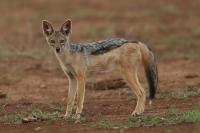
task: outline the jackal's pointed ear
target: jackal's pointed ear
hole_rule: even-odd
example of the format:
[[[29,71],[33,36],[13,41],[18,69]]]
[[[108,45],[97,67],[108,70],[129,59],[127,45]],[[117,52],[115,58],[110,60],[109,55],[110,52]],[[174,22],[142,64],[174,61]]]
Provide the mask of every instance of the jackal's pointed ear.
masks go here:
[[[52,26],[48,21],[44,20],[42,22],[43,33],[47,36],[51,35],[54,31],[54,30]]]
[[[71,20],[68,20],[62,25],[60,30],[63,35],[69,35],[70,32],[71,34],[71,30],[72,24]]]

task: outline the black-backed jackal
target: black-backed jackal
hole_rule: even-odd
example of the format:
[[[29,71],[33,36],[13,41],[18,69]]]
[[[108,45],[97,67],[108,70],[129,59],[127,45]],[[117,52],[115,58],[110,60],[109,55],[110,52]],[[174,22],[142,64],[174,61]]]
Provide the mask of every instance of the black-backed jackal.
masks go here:
[[[72,25],[70,20],[68,20],[62,25],[60,30],[54,30],[53,26],[49,22],[45,21],[42,22],[43,26],[43,32],[50,47],[55,54],[60,64],[62,69],[68,78],[69,80],[69,86],[67,102],[66,117],[71,115],[73,104],[74,106],[75,95],[77,95],[77,101],[76,118],[79,119],[82,111],[83,107],[85,92],[85,84],[87,72],[91,70],[100,70],[103,68],[111,69],[115,69],[119,71],[124,80],[126,80],[129,85],[131,89],[135,94],[137,98],[137,103],[135,109],[132,113],[132,115],[138,115],[145,111],[144,110],[146,96],[145,91],[139,82],[137,74],[139,65],[141,62],[143,63],[150,91],[150,99],[154,99],[156,91],[158,79],[157,76],[157,69],[156,60],[152,51],[144,44],[140,42],[135,41],[131,41],[123,39],[113,39],[98,41],[98,42],[79,44],[71,44],[69,41],[69,37],[71,30]]]

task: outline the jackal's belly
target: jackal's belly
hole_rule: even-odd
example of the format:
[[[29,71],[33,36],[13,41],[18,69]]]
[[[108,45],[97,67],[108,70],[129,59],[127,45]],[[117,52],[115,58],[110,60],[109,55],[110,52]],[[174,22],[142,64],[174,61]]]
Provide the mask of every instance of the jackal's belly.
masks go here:
[[[114,54],[106,54],[108,55],[104,55],[89,57],[87,65],[88,66],[87,71],[89,72],[93,72],[95,71],[100,72],[111,71],[117,68],[117,56]]]

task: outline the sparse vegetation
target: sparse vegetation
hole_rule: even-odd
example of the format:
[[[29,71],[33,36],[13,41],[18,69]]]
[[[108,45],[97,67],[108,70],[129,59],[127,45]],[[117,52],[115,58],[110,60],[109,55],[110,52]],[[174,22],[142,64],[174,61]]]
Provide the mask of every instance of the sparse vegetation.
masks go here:
[[[95,125],[89,126],[93,128],[107,129],[113,129],[126,128],[124,124],[116,123],[108,121],[102,121],[100,122]]]
[[[159,126],[168,125],[174,125],[182,123],[196,123],[200,122],[200,110],[199,108],[197,109],[185,112],[180,112],[176,109],[172,109],[168,111],[164,117],[158,116],[147,116],[131,117],[129,118],[127,123],[118,123],[107,121],[101,121],[101,122],[91,126],[89,126],[93,128],[112,129],[126,128],[145,127]],[[36,109],[31,112],[31,116],[33,116],[36,120],[37,121],[45,121],[64,120],[70,120],[74,121],[75,119],[74,117],[66,118],[65,118],[58,112],[48,113],[40,111],[42,110]],[[14,115],[9,115],[1,116],[0,119],[0,123],[9,124],[21,124],[23,120],[28,114],[12,114]],[[82,116],[81,121],[84,121],[88,119],[87,117],[83,117]]]
[[[0,132],[18,132],[22,133],[33,132],[51,132],[55,131],[60,132],[64,131],[69,132],[101,132],[97,128],[110,129],[119,129],[116,131],[102,130],[102,132],[117,132],[124,133],[128,127],[128,132],[154,132],[177,133],[200,132],[199,124],[177,124],[187,122],[195,123],[199,121],[199,110],[193,108],[200,99],[199,69],[200,49],[200,39],[199,10],[200,0],[182,0],[164,1],[157,0],[153,1],[137,0],[118,1],[78,0],[73,1],[67,0],[53,1],[55,0],[1,0],[0,9],[1,18],[0,23],[1,34],[0,37],[0,91],[6,94],[6,97],[0,99]],[[152,106],[147,106],[145,112],[142,116],[127,118],[134,107],[136,100],[130,89],[122,89],[127,86],[120,84],[120,81],[113,82],[112,79],[118,78],[117,72],[110,76],[98,72],[92,77],[88,76],[88,84],[86,92],[86,100],[84,104],[84,113],[89,115],[89,121],[78,124],[73,124],[74,117],[66,118],[62,117],[65,112],[68,83],[66,78],[45,41],[45,39],[42,35],[41,24],[42,19],[47,19],[59,30],[59,25],[66,19],[71,19],[73,22],[72,32],[70,42],[74,43],[83,42],[91,42],[111,38],[124,38],[132,40],[140,41],[151,46],[158,59],[158,65],[160,78],[159,82],[160,88],[155,101]],[[21,124],[24,118],[35,119],[37,123]],[[184,78],[185,74],[196,74],[196,77]],[[101,75],[106,84],[95,81],[101,81]],[[196,87],[194,88],[183,88],[189,85]],[[171,102],[173,107],[179,109],[169,109]],[[95,128],[88,128],[85,124],[91,125]],[[142,128],[161,125],[155,128]],[[87,121],[88,117],[84,116],[82,119]],[[192,128],[197,126],[197,132]],[[176,126],[163,126],[172,124]],[[107,79],[112,80],[109,83]],[[137,129],[133,127],[141,127]]]
[[[30,114],[26,112],[21,114],[15,114],[0,116],[0,123],[9,124],[20,124],[22,123],[24,119],[29,117],[34,118],[34,121],[50,121],[61,120],[74,121],[77,119],[73,116],[66,118],[61,113],[57,112],[50,113],[48,112],[44,112],[39,109],[34,109]],[[89,118],[85,116],[81,116],[80,122],[81,121],[85,121]],[[27,122],[32,122],[32,120],[31,120]]]
[[[194,89],[190,89],[181,91],[168,92],[158,93],[158,98],[171,99],[184,99],[197,96],[200,96],[200,89],[198,88],[192,88]]]
[[[37,119],[39,121],[55,120],[60,120],[64,118],[63,115],[62,115],[58,112],[48,113],[40,111],[42,110],[36,109],[38,110],[33,110],[31,114],[31,115]]]
[[[14,114],[12,115],[5,115],[0,117],[0,123],[9,124],[21,124],[22,122],[23,115],[19,114]]]
[[[164,117],[158,116],[145,116],[133,117],[129,118],[128,122],[124,124],[119,123],[115,123],[107,121],[103,121],[92,126],[94,128],[112,129],[123,128],[127,128],[144,127],[161,126],[170,125],[174,125],[182,123],[199,123],[200,121],[200,109],[190,111],[181,113],[176,110],[170,111]]]

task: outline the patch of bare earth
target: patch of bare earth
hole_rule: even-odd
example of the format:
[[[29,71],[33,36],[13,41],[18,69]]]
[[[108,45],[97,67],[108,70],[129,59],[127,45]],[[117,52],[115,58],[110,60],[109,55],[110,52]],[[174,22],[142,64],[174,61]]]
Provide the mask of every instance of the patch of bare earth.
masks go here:
[[[70,1],[61,0],[58,2],[51,0],[46,0],[12,1],[2,0],[0,6],[0,27],[1,31],[0,38],[0,106],[0,116],[4,116],[12,114],[19,114],[25,112],[31,112],[34,108],[39,109],[45,112],[54,112],[50,104],[58,105],[65,109],[68,90],[68,81],[58,65],[58,63],[49,50],[41,31],[41,20],[46,19],[50,20],[57,26],[67,18],[71,18],[73,22],[72,40],[84,42],[114,37],[125,37],[132,40],[140,40],[151,45],[156,52],[158,57],[159,83],[158,95],[173,92],[181,92],[185,90],[196,89],[200,89],[200,65],[198,56],[200,49],[200,35],[199,22],[200,24],[199,13],[198,0],[189,1],[185,0],[163,1],[158,0],[152,1],[141,0],[113,1],[82,0]],[[197,124],[183,124],[171,126],[159,126],[148,128],[136,128],[109,130],[92,128],[88,126],[107,120],[119,123],[126,123],[136,104],[136,98],[117,72],[107,73],[98,72],[88,78],[83,114],[88,119],[80,124],[76,124],[72,121],[59,120],[51,121],[40,121],[21,124],[10,124],[0,123],[0,133],[30,133],[39,132],[44,133],[67,132],[82,132],[80,133],[93,132],[124,132],[153,133],[169,133],[173,132],[178,133],[195,133],[200,130]],[[177,108],[182,111],[191,110],[199,104],[200,96],[179,99],[167,98],[156,98],[151,106],[146,101],[146,109],[143,115],[162,116],[170,109]],[[140,76],[141,82],[146,89],[147,87],[145,77],[141,67]],[[64,115],[64,109],[60,112]]]

